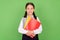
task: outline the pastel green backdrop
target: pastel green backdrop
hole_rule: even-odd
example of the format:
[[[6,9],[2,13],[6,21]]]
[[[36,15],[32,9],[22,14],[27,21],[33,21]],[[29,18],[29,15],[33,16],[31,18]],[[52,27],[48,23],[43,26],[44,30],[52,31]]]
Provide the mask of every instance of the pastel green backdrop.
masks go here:
[[[59,4],[60,1],[58,0],[0,0],[0,40],[21,40],[22,36],[19,32],[18,34],[18,28],[20,21],[24,14],[25,9],[24,8],[26,3],[29,2],[33,2],[34,3],[36,8],[35,7],[35,12],[37,16],[38,16],[42,23],[43,31],[39,36],[39,40],[60,40],[60,2]]]

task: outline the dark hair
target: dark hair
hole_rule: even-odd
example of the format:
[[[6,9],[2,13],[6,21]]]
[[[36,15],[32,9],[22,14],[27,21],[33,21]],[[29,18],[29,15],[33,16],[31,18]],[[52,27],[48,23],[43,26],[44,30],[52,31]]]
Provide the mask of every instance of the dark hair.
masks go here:
[[[29,2],[28,2],[25,7],[26,9],[28,5],[32,5],[35,10],[35,7],[33,3]],[[25,11],[24,19],[25,18],[27,17],[27,11]],[[35,19],[37,19],[35,13],[33,11],[33,15]]]

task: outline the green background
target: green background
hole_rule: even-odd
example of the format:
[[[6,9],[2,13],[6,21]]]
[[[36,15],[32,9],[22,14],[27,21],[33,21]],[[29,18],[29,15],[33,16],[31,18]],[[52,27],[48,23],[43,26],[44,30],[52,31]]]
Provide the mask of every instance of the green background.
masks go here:
[[[0,0],[0,40],[21,40],[22,36],[19,32],[18,34],[18,28],[20,21],[24,14],[25,10],[25,4],[28,2],[33,2],[34,3],[36,8],[35,7],[35,12],[37,16],[38,16],[42,23],[43,29],[42,33],[39,35],[39,40],[60,40],[60,0]]]

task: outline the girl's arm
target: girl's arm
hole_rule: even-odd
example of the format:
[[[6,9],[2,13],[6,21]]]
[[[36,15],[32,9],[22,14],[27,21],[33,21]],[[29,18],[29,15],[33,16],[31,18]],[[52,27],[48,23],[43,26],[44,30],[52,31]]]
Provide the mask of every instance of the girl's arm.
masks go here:
[[[34,34],[40,34],[42,31],[42,24],[41,24],[38,29],[34,30]],[[37,20],[40,22],[39,18],[37,16]]]
[[[18,32],[24,34],[26,34],[28,31],[23,28],[23,19],[22,17],[20,24],[19,25]]]

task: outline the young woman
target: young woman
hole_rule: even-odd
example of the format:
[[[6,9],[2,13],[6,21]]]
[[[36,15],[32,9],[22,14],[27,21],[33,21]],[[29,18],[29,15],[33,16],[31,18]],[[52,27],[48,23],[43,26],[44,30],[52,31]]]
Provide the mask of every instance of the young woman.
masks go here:
[[[39,21],[40,22],[41,22],[37,16],[35,15],[34,11],[35,7],[33,3],[29,2],[28,2],[25,7],[25,12],[24,17],[22,17],[18,30],[18,32],[22,34],[22,40],[39,40],[38,35],[39,34],[42,32],[42,24],[40,25],[38,29],[32,31],[26,30],[24,29],[24,25],[28,16],[30,16],[30,17],[35,19]],[[32,38],[31,36],[32,34]]]

